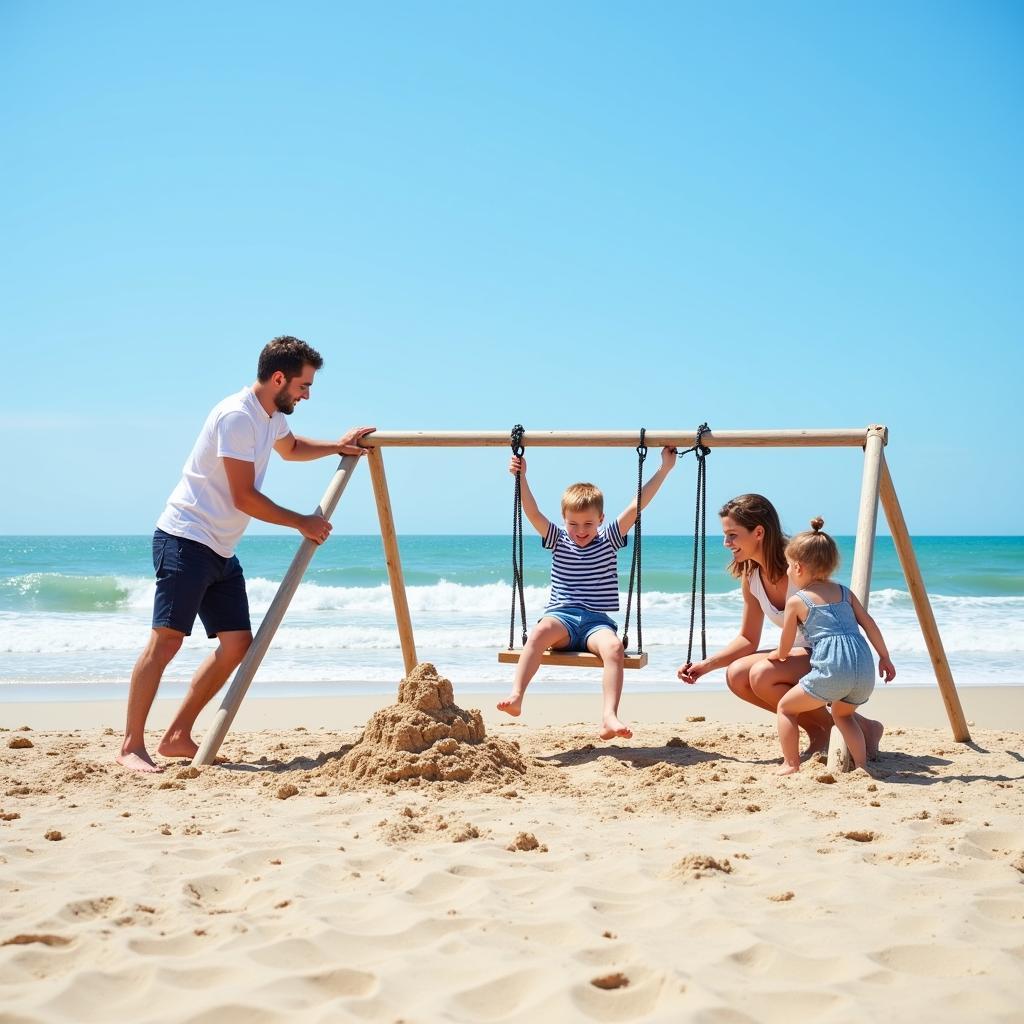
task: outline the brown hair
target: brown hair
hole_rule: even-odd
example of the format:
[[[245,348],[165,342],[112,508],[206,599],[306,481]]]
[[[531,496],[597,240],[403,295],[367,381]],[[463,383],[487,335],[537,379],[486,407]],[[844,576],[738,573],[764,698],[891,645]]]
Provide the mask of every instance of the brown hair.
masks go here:
[[[569,512],[579,513],[593,507],[599,515],[603,515],[604,498],[601,490],[591,483],[581,482],[569,486],[563,494],[561,501],[561,509],[563,517]]]
[[[311,365],[315,371],[323,367],[323,360],[320,354],[306,342],[292,336],[280,336],[273,339],[263,348],[258,361],[257,379],[262,383],[267,382],[275,372],[282,371],[288,381],[302,373],[304,366]]]
[[[784,577],[787,569],[785,549],[786,540],[777,511],[770,501],[760,494],[750,493],[738,496],[726,502],[718,512],[719,517],[728,516],[745,529],[752,530],[760,525],[764,530],[762,543],[765,564],[764,569],[770,581],[774,582]],[[750,575],[758,565],[749,559],[741,562],[732,561],[727,570],[736,578],[742,578]]]
[[[786,546],[786,555],[792,561],[801,563],[810,573],[821,578],[829,578],[839,566],[840,558],[837,546],[832,537],[822,531],[824,520],[820,517],[816,517],[809,522],[813,530],[796,534]]]

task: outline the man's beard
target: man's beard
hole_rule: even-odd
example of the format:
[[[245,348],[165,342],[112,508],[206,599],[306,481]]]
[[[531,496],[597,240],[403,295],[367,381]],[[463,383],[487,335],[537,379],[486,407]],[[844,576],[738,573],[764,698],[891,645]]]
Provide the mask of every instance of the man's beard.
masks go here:
[[[296,403],[295,399],[291,397],[283,391],[274,397],[274,402],[276,409],[286,415],[290,415],[294,411]]]

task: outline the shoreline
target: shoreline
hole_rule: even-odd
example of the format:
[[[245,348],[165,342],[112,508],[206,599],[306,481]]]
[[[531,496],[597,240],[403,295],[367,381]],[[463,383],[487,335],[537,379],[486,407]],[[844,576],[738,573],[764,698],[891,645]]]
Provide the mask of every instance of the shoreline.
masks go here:
[[[298,697],[262,696],[251,691],[243,701],[230,731],[243,732],[268,729],[323,728],[342,730],[361,728],[374,712],[394,701],[394,688],[387,694]],[[707,719],[731,724],[772,725],[773,717],[739,700],[729,692],[680,688],[676,693],[624,693],[621,710],[626,721],[639,725],[670,723],[685,726],[687,717],[702,715]],[[585,725],[598,717],[599,693],[557,693],[530,691],[521,717],[514,720],[494,709],[499,691],[478,691],[468,687],[455,690],[455,701],[460,707],[481,709],[486,726],[492,730],[514,722],[527,727]],[[124,728],[125,700],[63,701],[0,701],[0,727],[15,729],[25,725],[39,730]],[[951,735],[942,697],[936,687],[879,687],[868,705],[869,714],[883,721],[887,727],[939,729]],[[970,686],[957,689],[970,728],[1024,731],[1024,686]],[[179,697],[157,697],[147,723],[150,731],[165,728],[180,702]],[[215,698],[198,719],[197,736],[205,731],[220,705],[220,698]]]

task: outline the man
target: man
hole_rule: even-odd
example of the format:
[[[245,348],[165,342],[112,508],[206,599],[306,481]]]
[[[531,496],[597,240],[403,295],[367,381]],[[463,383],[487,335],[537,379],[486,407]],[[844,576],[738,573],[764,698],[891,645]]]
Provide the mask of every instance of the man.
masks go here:
[[[132,672],[128,701],[126,728],[118,763],[134,772],[162,772],[145,750],[144,726],[163,674],[199,615],[209,637],[220,644],[198,667],[184,701],[156,749],[164,757],[191,758],[199,748],[190,736],[197,716],[240,663],[252,641],[244,577],[234,549],[251,518],[292,528],[319,545],[328,537],[332,525],[318,514],[306,515],[279,506],[260,491],[272,448],[287,461],[306,461],[331,455],[364,455],[358,441],[376,428],[355,427],[338,441],[318,441],[292,435],[286,420],[299,402],[308,398],[316,371],[324,364],[319,352],[291,335],[269,341],[259,356],[257,382],[222,401],[211,411],[184,467],[183,474],[158,521],[152,546],[157,580],[152,633]]]

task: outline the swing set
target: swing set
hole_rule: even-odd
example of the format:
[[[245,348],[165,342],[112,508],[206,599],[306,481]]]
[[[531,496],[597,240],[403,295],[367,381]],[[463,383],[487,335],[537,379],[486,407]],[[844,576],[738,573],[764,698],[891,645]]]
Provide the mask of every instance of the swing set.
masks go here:
[[[878,507],[881,503],[933,667],[955,742],[969,742],[970,734],[884,453],[889,431],[882,425],[844,429],[739,430],[711,432],[704,423],[696,432],[675,430],[641,431],[639,435],[625,431],[527,431],[517,426],[510,435],[500,431],[477,432],[379,431],[362,438],[371,477],[405,671],[410,673],[418,661],[382,452],[384,447],[503,447],[511,443],[513,452],[521,454],[527,442],[534,447],[636,447],[638,463],[638,503],[629,599],[624,633],[628,634],[634,576],[637,584],[637,648],[626,667],[639,669],[648,661],[642,646],[640,599],[642,526],[639,493],[647,446],[684,448],[695,453],[698,463],[691,601],[689,662],[693,643],[698,549],[701,563],[701,644],[706,657],[704,625],[704,576],[707,455],[716,448],[860,447],[865,452],[850,589],[864,606],[868,606]],[[304,538],[192,762],[197,765],[211,765],[316,550],[316,543]],[[518,597],[525,631],[525,605],[523,589],[521,481],[517,479],[514,503],[513,554],[513,603],[509,650],[498,653],[499,662],[515,663],[522,652],[514,650],[515,608]],[[330,519],[360,458],[343,456],[315,512]],[[602,664],[594,655],[547,651],[544,664],[594,667]]]

